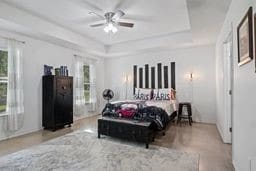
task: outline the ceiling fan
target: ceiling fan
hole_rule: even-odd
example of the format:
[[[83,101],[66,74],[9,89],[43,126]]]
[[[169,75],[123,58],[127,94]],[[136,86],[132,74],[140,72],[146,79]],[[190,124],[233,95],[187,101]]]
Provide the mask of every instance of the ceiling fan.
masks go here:
[[[90,25],[92,27],[98,27],[105,26],[104,29],[105,32],[108,33],[110,32],[115,33],[118,31],[117,28],[117,26],[127,27],[132,28],[134,25],[134,23],[122,22],[117,21],[126,14],[123,11],[119,10],[118,10],[114,12],[108,12],[104,14],[104,16],[101,15],[95,12],[89,12],[89,14],[98,16],[99,17],[104,20],[105,21],[103,21],[99,23]]]

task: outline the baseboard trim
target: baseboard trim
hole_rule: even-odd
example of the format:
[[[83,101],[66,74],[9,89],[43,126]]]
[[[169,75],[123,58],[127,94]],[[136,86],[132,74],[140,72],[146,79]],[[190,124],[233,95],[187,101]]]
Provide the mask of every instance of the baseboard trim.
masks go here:
[[[232,160],[233,168],[234,166],[235,171],[240,171],[240,170],[237,164],[236,160]]]
[[[1,138],[0,137],[0,141],[6,140],[17,137],[32,133],[42,130],[43,130],[43,127],[38,128],[32,129],[28,131],[21,131],[17,133],[15,133],[12,135]],[[99,115],[99,113],[95,113],[93,114],[87,115],[80,117],[76,118],[78,117],[74,117],[74,121],[81,120],[79,119],[84,119],[89,117],[93,117],[94,116]]]
[[[92,113],[94,114],[85,115],[78,117],[80,116],[74,116],[74,121],[76,121],[90,117],[96,116],[101,114],[97,113]]]
[[[216,125],[216,122],[211,121],[197,120],[196,119],[192,121],[195,121],[193,122],[200,123],[208,124],[212,124]]]
[[[218,123],[216,123],[217,128],[221,137],[223,142],[226,143],[225,141],[225,137],[222,130],[221,129]]]
[[[220,125],[217,123],[216,124],[217,128],[219,132],[223,142],[226,144],[232,144],[231,139],[230,140],[231,136],[230,138],[225,135],[227,134],[224,134],[224,133],[221,129]]]
[[[0,141],[6,140],[17,137],[32,133],[42,130],[44,128],[40,127],[42,128],[38,128],[27,131],[22,131],[9,136],[2,138],[0,138]]]
[[[217,128],[223,140],[223,133],[221,129],[220,128],[219,124],[217,122],[216,124]]]

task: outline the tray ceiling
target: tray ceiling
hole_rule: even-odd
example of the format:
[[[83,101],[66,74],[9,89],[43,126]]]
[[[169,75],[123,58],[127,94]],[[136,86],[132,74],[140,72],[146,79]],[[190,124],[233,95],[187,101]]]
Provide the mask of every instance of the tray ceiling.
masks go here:
[[[214,44],[221,28],[230,4],[231,0],[136,0],[2,0],[0,3],[0,29],[23,34],[66,47],[74,49],[91,54],[104,57],[111,57],[120,56],[160,49],[181,48]],[[118,32],[114,34],[108,34],[103,31],[103,27],[96,28],[92,28],[88,25],[97,23],[102,20],[99,17],[87,14],[92,11],[102,15],[106,12],[118,10],[118,8],[127,14],[120,20],[135,23],[135,28],[128,28],[118,27]]]
[[[7,3],[24,10],[32,14],[48,20],[64,27],[82,35],[84,35],[107,45],[134,40],[141,39],[178,32],[190,29],[190,25],[187,7],[186,0],[173,0],[169,1],[165,0],[129,0],[125,1],[121,0],[95,0],[91,1],[87,0],[17,0],[8,0]],[[117,10],[118,9],[122,10],[127,14],[120,20],[123,21],[135,22],[135,28],[126,28],[118,27],[118,32],[115,34],[107,34],[103,31],[103,27],[96,28],[92,28],[88,25],[95,23],[101,20],[96,16],[89,15],[90,10],[103,15],[106,12]]]

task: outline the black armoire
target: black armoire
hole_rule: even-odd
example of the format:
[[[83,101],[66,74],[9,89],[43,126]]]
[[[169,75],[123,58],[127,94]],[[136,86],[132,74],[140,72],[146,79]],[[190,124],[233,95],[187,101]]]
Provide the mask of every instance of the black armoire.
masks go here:
[[[64,127],[65,125],[69,125],[70,127],[73,122],[73,77],[64,76],[60,76],[48,75],[43,77],[43,115],[42,119],[43,127],[46,129],[50,129],[54,131],[58,128]]]

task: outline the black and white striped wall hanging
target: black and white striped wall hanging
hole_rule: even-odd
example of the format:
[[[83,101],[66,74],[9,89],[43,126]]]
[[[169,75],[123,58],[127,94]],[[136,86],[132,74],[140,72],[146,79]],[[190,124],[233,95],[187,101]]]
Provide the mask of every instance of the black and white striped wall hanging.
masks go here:
[[[146,64],[143,66],[139,67],[136,65],[133,66],[133,80],[134,94],[135,92],[135,88],[150,88],[154,89],[159,88],[171,88],[176,89],[175,74],[175,62],[171,62],[169,66],[167,65],[162,65],[162,63],[158,63],[155,68],[155,66],[151,66],[151,67],[147,64]]]

